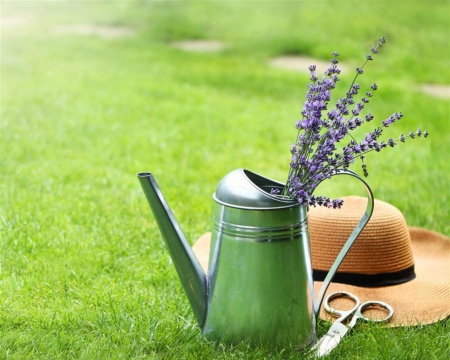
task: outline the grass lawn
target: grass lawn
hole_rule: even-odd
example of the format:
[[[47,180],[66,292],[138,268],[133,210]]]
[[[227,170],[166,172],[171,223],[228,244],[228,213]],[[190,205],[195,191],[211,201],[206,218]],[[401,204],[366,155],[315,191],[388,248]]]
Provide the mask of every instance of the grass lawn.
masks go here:
[[[449,208],[449,149],[450,120],[449,99],[423,93],[421,85],[449,85],[449,3],[445,1],[322,1],[318,2],[220,1],[121,1],[1,1],[1,140],[0,359],[298,359],[305,355],[294,348],[272,350],[210,343],[203,339],[135,174],[142,171],[152,171],[190,242],[211,229],[212,195],[221,178],[235,168],[246,168],[284,182],[290,159],[290,151],[310,75],[268,66],[271,58],[281,55],[302,55],[328,61],[331,51],[338,51],[342,62],[356,68],[377,38],[387,35],[388,43],[360,78],[362,89],[376,81],[379,89],[368,107],[379,122],[394,112],[403,111],[404,118],[386,131],[387,138],[421,128],[430,132],[428,139],[416,139],[367,157],[368,181],[376,197],[400,208],[409,224],[450,235]],[[450,327],[447,321],[427,326],[387,329],[374,325],[362,325],[328,356],[332,359],[445,359],[450,357]],[[173,47],[170,43],[187,39],[216,40],[226,45],[220,53],[187,52]],[[360,185],[337,179],[320,185],[324,193],[335,196],[361,193]],[[353,70],[342,74],[337,94],[343,96],[353,77]],[[355,134],[362,137],[374,126],[365,126]],[[330,324],[320,321],[319,336],[327,330]],[[362,174],[359,163],[352,168]]]

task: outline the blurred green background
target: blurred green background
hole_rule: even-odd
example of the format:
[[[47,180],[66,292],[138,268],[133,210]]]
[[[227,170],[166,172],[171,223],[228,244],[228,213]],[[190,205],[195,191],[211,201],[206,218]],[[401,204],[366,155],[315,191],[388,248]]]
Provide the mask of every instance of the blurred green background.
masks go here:
[[[171,353],[190,358],[263,358],[269,355],[264,351],[213,345],[202,340],[135,174],[140,171],[152,171],[190,242],[211,229],[212,195],[221,178],[235,168],[246,168],[284,182],[290,161],[289,149],[296,137],[295,123],[299,118],[310,77],[307,73],[272,67],[269,62],[279,56],[304,56],[328,62],[332,51],[340,52],[339,60],[350,69],[344,72],[333,96],[342,98],[373,43],[384,34],[389,42],[366,68],[359,81],[363,90],[376,81],[379,89],[367,107],[376,119],[354,132],[359,139],[392,113],[401,110],[405,117],[386,131],[385,139],[422,128],[431,134],[427,139],[415,139],[367,157],[368,181],[376,197],[397,206],[404,214],[409,225],[423,227],[449,235],[449,54],[449,1],[129,1],[2,1],[1,8],[1,187],[0,358],[169,358]],[[376,327],[354,338],[362,350],[354,355],[351,340],[331,357],[393,358],[408,351],[414,359],[429,350],[431,359],[448,350],[448,327],[440,324],[420,329],[381,330]],[[364,193],[358,184],[338,177],[318,188],[330,197]],[[184,40],[212,40],[224,45],[221,51],[184,51],[173,44]],[[422,91],[424,85],[442,86],[439,97]],[[296,357],[295,350],[270,354],[282,358]],[[385,345],[373,348],[372,339]],[[361,174],[358,162],[352,169]]]

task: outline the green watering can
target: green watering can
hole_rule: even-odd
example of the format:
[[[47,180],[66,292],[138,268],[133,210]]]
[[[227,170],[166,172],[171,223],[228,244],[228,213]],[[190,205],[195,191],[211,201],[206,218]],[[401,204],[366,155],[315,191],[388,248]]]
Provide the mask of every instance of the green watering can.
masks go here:
[[[234,344],[244,341],[254,345],[285,346],[297,345],[302,348],[308,348],[316,342],[316,322],[324,294],[337,269],[355,240],[371,217],[373,209],[373,195],[365,181],[352,171],[340,171],[336,175],[351,175],[364,183],[369,199],[366,211],[339,254],[324,281],[318,296],[315,300],[308,229],[308,208],[295,201],[270,194],[273,189],[281,189],[285,185],[242,168],[231,172],[222,179],[214,195],[214,210],[209,261],[208,276],[202,269],[151,173],[138,173],[138,177],[173,261],[203,335],[207,339]]]

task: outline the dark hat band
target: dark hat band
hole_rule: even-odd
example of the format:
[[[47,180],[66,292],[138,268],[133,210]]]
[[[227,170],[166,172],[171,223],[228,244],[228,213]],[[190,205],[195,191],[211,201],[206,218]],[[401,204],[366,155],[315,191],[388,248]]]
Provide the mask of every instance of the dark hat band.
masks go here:
[[[395,285],[407,282],[413,280],[416,276],[414,270],[414,265],[396,272],[372,274],[365,274],[340,272],[338,271],[333,278],[332,282],[364,287],[373,287]],[[314,281],[324,281],[328,271],[313,269],[313,277]]]

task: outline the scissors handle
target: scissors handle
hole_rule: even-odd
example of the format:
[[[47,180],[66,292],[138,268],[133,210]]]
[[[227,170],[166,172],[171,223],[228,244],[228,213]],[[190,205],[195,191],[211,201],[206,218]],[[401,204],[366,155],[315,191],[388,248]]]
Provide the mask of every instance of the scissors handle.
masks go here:
[[[386,322],[391,319],[394,313],[394,311],[392,307],[388,304],[380,301],[371,300],[364,303],[360,306],[358,308],[356,311],[355,315],[355,319],[360,318],[366,321],[373,322]],[[387,315],[385,317],[381,318],[373,318],[364,316],[363,314],[366,309],[372,307],[381,308],[387,311]]]
[[[324,303],[324,307],[326,311],[332,314],[335,314],[342,317],[340,320],[344,320],[358,309],[360,305],[360,301],[359,298],[352,294],[348,292],[341,291],[339,292],[335,292],[329,295],[326,299]],[[330,301],[337,298],[347,298],[352,300],[355,304],[351,309],[347,310],[341,310],[334,308],[330,305]]]

